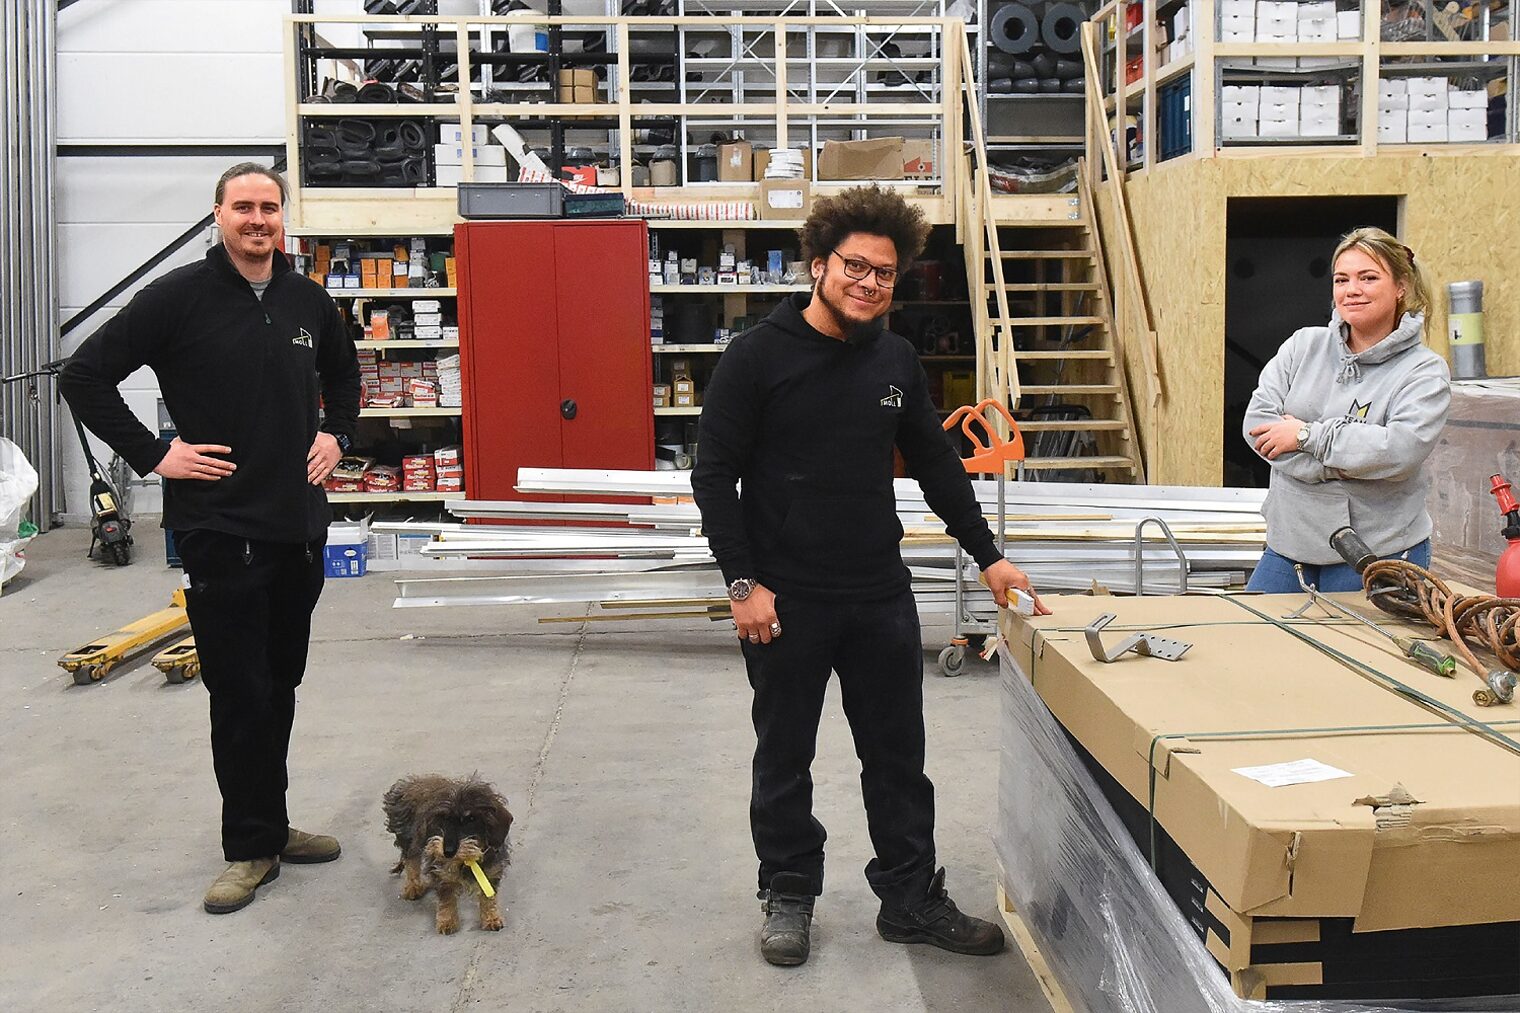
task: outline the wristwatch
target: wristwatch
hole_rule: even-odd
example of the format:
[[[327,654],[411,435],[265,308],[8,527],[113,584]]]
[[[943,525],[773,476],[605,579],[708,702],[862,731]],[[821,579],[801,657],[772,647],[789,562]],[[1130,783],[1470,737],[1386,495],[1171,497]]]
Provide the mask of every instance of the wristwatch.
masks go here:
[[[757,585],[753,578],[742,577],[736,579],[729,584],[727,590],[729,598],[734,601],[744,601],[750,597]]]
[[[351,449],[352,441],[350,437],[345,434],[336,433],[331,435],[333,435],[342,453],[346,454]]]
[[[1306,447],[1311,435],[1311,430],[1309,424],[1305,423],[1298,430],[1296,435],[1297,445],[1297,449],[1302,450]]]

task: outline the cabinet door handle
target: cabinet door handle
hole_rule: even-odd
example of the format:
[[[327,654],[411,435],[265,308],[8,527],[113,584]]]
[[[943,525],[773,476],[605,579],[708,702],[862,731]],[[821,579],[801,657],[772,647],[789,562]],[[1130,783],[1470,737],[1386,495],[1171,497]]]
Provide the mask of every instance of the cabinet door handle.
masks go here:
[[[561,402],[560,411],[563,418],[567,420],[572,420],[576,417],[578,410],[577,403],[572,399],[566,399]]]

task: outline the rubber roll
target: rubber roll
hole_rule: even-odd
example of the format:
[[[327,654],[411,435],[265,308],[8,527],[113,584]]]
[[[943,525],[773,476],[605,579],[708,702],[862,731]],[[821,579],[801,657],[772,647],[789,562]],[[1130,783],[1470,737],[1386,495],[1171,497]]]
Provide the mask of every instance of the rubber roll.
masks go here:
[[[399,133],[402,144],[412,151],[421,152],[427,149],[427,135],[421,124],[416,121],[408,120],[402,122],[399,127]]]
[[[1062,83],[1060,79],[1056,78],[1044,78],[1039,80],[1039,91],[1043,93],[1057,93],[1061,91]]]
[[[1040,35],[1046,46],[1055,53],[1068,54],[1077,52],[1080,47],[1080,27],[1087,17],[1082,8],[1073,3],[1062,2],[1048,5],[1041,22]]]
[[[1012,80],[1006,77],[990,78],[986,91],[991,94],[1009,94],[1013,92],[1013,84]]]
[[[1058,60],[1055,65],[1054,76],[1064,80],[1070,80],[1082,77],[1084,73],[1084,63],[1079,60]]]
[[[1012,82],[1013,91],[1017,93],[1037,93],[1039,90],[1039,79],[1031,77],[1016,79]]]
[[[1079,77],[1071,79],[1064,80],[1062,90],[1069,93],[1081,93],[1085,91],[1085,77]]]
[[[1033,72],[1026,75],[1015,75],[1019,76],[1033,76],[1041,78],[1047,78],[1056,76],[1056,70],[1057,62],[1054,56],[1045,52],[1041,52],[1033,57],[1030,63]]]
[[[1015,55],[1026,53],[1035,45],[1039,36],[1038,22],[1029,7],[1021,3],[1009,3],[999,8],[993,16],[990,25],[990,38],[994,46],[1004,52]],[[1058,6],[1072,6],[1065,4]]]
[[[357,97],[358,102],[367,104],[380,103],[395,103],[395,91],[387,84],[376,81],[372,81],[365,84],[358,90]]]

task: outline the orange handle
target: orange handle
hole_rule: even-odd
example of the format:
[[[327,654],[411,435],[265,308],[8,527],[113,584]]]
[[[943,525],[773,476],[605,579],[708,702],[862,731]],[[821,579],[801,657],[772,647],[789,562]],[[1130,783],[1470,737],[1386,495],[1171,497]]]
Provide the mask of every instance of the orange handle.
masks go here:
[[[943,423],[943,428],[949,432],[957,423],[974,448],[973,455],[962,461],[967,472],[1000,474],[1007,463],[1025,460],[1026,453],[1021,433],[1007,408],[998,400],[988,397],[976,405],[957,408]],[[997,431],[987,413],[989,409],[995,409],[1007,423],[1011,438],[1005,441]]]

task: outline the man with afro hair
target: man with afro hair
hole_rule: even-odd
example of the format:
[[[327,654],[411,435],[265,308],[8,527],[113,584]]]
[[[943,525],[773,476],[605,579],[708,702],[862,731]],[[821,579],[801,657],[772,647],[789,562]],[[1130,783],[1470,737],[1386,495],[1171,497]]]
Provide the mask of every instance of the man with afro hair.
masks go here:
[[[752,715],[757,737],[750,811],[763,905],[762,954],[771,964],[796,965],[808,960],[813,903],[822,890],[826,832],[813,814],[811,767],[827,681],[838,673],[843,706],[855,742],[874,857],[864,872],[881,905],[876,929],[888,942],[927,943],[964,954],[993,954],[1005,945],[999,926],[961,913],[947,895],[934,848],[934,788],[924,772],[923,653],[918,613],[899,545],[903,531],[895,510],[894,446],[948,531],[977,562],[1000,606],[1015,587],[1034,594],[1027,576],[999,553],[958,454],[940,426],[916,352],[906,340],[883,329],[900,273],[922,252],[929,230],[921,212],[892,191],[868,185],[819,200],[800,233],[814,289],[785,299],[764,321],[734,339],[711,378],[700,422],[700,455],[691,482],[710,544],[725,577],[753,697]]]

